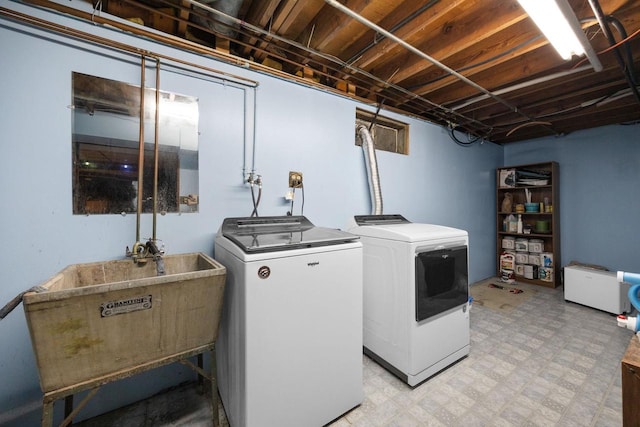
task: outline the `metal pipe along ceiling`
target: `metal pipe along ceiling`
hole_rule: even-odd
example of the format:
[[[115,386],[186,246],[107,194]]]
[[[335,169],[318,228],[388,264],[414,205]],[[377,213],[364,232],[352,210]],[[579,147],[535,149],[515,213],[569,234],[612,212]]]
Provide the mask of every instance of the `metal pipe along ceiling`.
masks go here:
[[[230,19],[223,16],[220,23],[210,20],[200,19],[200,17],[196,17],[195,21],[200,24],[206,26],[212,30],[227,36],[229,37],[233,37],[235,32],[233,29],[233,21]],[[215,9],[218,10],[231,17],[236,18],[242,4],[242,0],[204,0],[203,3],[212,7],[215,3]]]
[[[184,2],[209,12],[256,33],[290,45],[310,54],[331,62],[353,72],[366,77],[378,83],[385,88],[390,88],[409,96],[413,99],[423,102],[436,110],[434,114],[441,120],[446,121],[450,120],[441,113],[449,114],[458,118],[469,124],[474,124],[484,129],[492,129],[490,126],[474,118],[466,116],[463,114],[436,103],[407,89],[380,78],[364,70],[346,62],[334,56],[318,51],[299,43],[285,38],[274,33],[248,23],[202,3],[194,0],[183,0]]]
[[[486,135],[491,131],[492,126],[436,103],[403,87],[394,84],[346,62],[338,58],[313,49],[233,17],[195,0],[183,0],[183,2],[202,9],[253,32],[290,45],[310,54],[326,60],[354,73],[379,83],[381,88],[391,89],[408,96],[411,101],[417,101],[425,104],[432,108],[433,116],[443,122],[449,123],[453,120],[458,120],[458,124],[471,126],[478,132],[483,131]],[[49,8],[91,21],[95,24],[109,25],[137,36],[147,37],[156,42],[165,43],[178,48],[211,55],[225,61],[229,61],[229,56],[220,55],[215,50],[169,36],[147,31],[121,21],[116,21],[96,14],[92,14],[61,4],[44,0],[26,0],[28,3]],[[42,20],[0,7],[0,14],[18,20],[50,30],[88,41],[130,52],[141,53],[148,53],[141,49],[123,45],[112,41]],[[223,80],[235,81],[243,85],[252,82],[248,86],[257,87],[258,83],[254,81],[229,74],[224,72],[163,55],[152,51],[148,56],[161,58],[193,66],[219,74]]]
[[[142,49],[134,46],[108,39],[21,13],[0,7],[0,15],[18,22],[94,44],[111,48],[129,54],[142,56],[141,74],[141,88],[143,88],[145,78],[144,73],[145,67],[144,62],[146,57],[156,59],[158,63],[162,59],[170,62],[174,62],[173,67],[183,69],[217,79],[226,84],[237,85],[245,91],[245,113],[247,101],[246,91],[253,89],[253,115],[251,135],[251,169],[255,170],[255,146],[256,88],[260,85],[257,81],[211,68],[197,63],[180,59],[176,57]],[[137,36],[153,36],[155,35],[122,23],[120,27],[117,22],[98,16],[90,16],[86,13],[73,9],[63,5],[53,4],[57,10],[77,16],[88,19],[100,24],[111,25],[122,30],[130,32]],[[244,139],[245,151],[243,163],[243,181],[247,168],[247,124],[245,123]],[[141,207],[137,207],[136,242],[140,241],[140,217]],[[192,45],[180,44],[174,47],[188,50]],[[144,130],[140,129],[139,141],[144,141]],[[143,164],[143,154],[140,154],[139,164]],[[202,49],[206,53],[213,53],[206,49]],[[165,39],[164,41],[178,41]],[[139,173],[141,174],[143,169],[141,167]],[[144,95],[141,100],[144,104]],[[143,104],[140,112],[144,110]],[[140,123],[144,121],[141,116]],[[141,176],[138,181],[142,183]],[[247,114],[244,115],[246,121]]]
[[[223,82],[228,82],[248,87],[255,88],[259,85],[257,81],[216,69],[194,62],[181,59],[175,56],[166,55],[156,51],[152,51],[85,32],[36,17],[5,8],[0,6],[0,16],[32,26],[94,44],[107,47],[130,54],[162,59],[172,62],[176,68],[184,66],[191,71],[217,79]],[[117,21],[92,14],[61,4],[49,2],[45,0],[28,0],[27,2],[38,6],[42,6],[77,17],[93,23],[113,27],[138,37],[144,37],[161,44],[167,44],[175,48],[207,55],[216,55],[215,50],[198,45],[188,41],[165,35],[160,35],[121,21]]]
[[[542,77],[525,81],[499,90],[493,91],[493,94],[500,95],[549,81],[584,71],[590,70],[593,66],[587,65],[577,68],[552,74]],[[479,95],[478,97],[467,100],[460,104],[450,107],[455,110],[461,109],[481,101],[489,98],[489,95]]]
[[[492,92],[445,65],[398,37],[384,29],[343,5],[336,0],[325,0],[326,3],[350,16],[359,22],[399,44],[409,51],[425,59],[461,81],[469,85],[488,96],[509,109],[509,110],[522,116],[529,120],[535,119],[520,110],[515,106]]]

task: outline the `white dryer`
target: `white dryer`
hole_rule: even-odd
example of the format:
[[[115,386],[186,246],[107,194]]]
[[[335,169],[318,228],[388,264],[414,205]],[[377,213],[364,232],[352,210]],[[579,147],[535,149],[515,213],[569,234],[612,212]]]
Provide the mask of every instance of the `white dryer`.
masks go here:
[[[355,216],[347,227],[347,231],[360,236],[363,246],[363,260],[364,272],[363,281],[364,303],[363,343],[365,353],[413,387],[469,354],[470,345],[468,275],[468,235],[466,231],[438,225],[412,223],[400,215],[365,215]]]
[[[227,268],[225,298],[218,339],[216,345],[218,387],[231,427],[292,427],[325,425],[361,403],[364,397],[362,378],[362,246],[357,236],[334,229],[316,227],[303,216],[282,217],[225,218],[215,240],[215,258]]]

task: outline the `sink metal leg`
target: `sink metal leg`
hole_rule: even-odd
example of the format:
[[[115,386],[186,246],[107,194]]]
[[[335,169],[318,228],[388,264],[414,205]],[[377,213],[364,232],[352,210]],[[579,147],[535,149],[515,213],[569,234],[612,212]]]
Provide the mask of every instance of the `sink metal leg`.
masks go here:
[[[65,418],[59,427],[66,427],[72,425],[72,420],[80,411],[95,395],[99,391],[100,387],[92,388],[85,398],[79,403],[75,409],[74,409],[72,404],[70,408],[66,407],[68,395],[65,399]],[[71,410],[67,413],[67,409]]]
[[[205,389],[204,388],[204,382],[205,378],[202,374],[198,374],[198,392],[200,393],[204,393]],[[205,354],[201,353],[197,355],[197,365],[202,371],[204,368],[204,355]]]
[[[219,423],[218,398],[217,380],[216,376],[217,370],[217,362],[216,360],[215,345],[209,347],[210,353],[210,371],[208,372],[203,369],[203,361],[201,357],[197,357],[197,366],[187,359],[178,360],[179,362],[189,367],[197,372],[199,377],[198,380],[198,391],[205,394],[204,387],[200,388],[200,381],[209,380],[210,384],[213,426],[218,427]],[[200,353],[199,356],[201,356],[205,353]]]
[[[67,419],[73,411],[73,402],[74,398],[73,393],[72,395],[66,396],[65,399],[65,409],[64,413],[65,419]],[[68,425],[72,427],[72,422],[70,421]]]
[[[212,413],[213,421],[213,426],[218,427],[219,423],[218,399],[217,380],[216,373],[217,369],[216,352],[214,347],[211,351],[211,364],[210,362],[211,368],[210,378],[211,388]]]
[[[53,409],[54,401],[49,399],[45,396],[43,399],[42,422],[42,427],[53,427]]]
[[[215,344],[210,344],[168,357],[156,360],[119,372],[55,390],[48,391],[43,395],[42,422],[42,427],[53,427],[54,409],[54,402],[59,399],[65,399],[65,418],[60,427],[71,426],[72,420],[104,384],[129,377],[170,363],[179,362],[184,364],[197,371],[203,383],[202,389],[204,392],[204,380],[208,379],[211,383],[212,403],[212,419],[214,427],[219,427],[218,397],[217,390]],[[210,373],[203,369],[203,353],[208,350],[211,354],[211,368]],[[74,409],[73,394],[87,390],[91,390]],[[188,358],[198,354],[197,367]]]

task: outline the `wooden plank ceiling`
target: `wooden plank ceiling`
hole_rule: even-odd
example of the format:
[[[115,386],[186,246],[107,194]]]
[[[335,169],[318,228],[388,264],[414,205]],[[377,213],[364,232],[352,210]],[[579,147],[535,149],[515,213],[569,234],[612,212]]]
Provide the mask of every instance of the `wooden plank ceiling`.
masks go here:
[[[211,0],[201,3],[191,0],[103,0],[97,6],[104,13],[138,21],[172,35],[228,53],[231,60],[241,58],[276,73],[365,100],[386,109],[402,112],[444,125],[466,140],[482,137],[500,144],[545,136],[566,134],[577,130],[612,124],[637,124],[640,120],[640,96],[637,91],[640,79],[640,0],[594,0],[602,11],[610,37],[602,29],[588,0],[569,0],[604,68],[597,73],[584,57],[565,62],[555,51],[515,0],[343,0],[339,3],[444,65],[445,69],[358,21],[326,0]],[[469,80],[465,82],[444,70],[451,69]],[[616,49],[610,46],[623,41]]]

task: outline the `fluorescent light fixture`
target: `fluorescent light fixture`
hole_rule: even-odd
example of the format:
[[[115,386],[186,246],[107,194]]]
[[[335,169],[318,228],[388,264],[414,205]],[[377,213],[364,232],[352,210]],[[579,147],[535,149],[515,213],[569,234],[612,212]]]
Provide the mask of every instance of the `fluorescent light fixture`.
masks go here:
[[[595,71],[602,71],[602,66],[596,54],[593,50],[581,27],[579,22],[567,0],[518,0],[521,6],[533,20],[539,28],[563,59],[570,60],[574,54],[578,56],[586,54]]]

